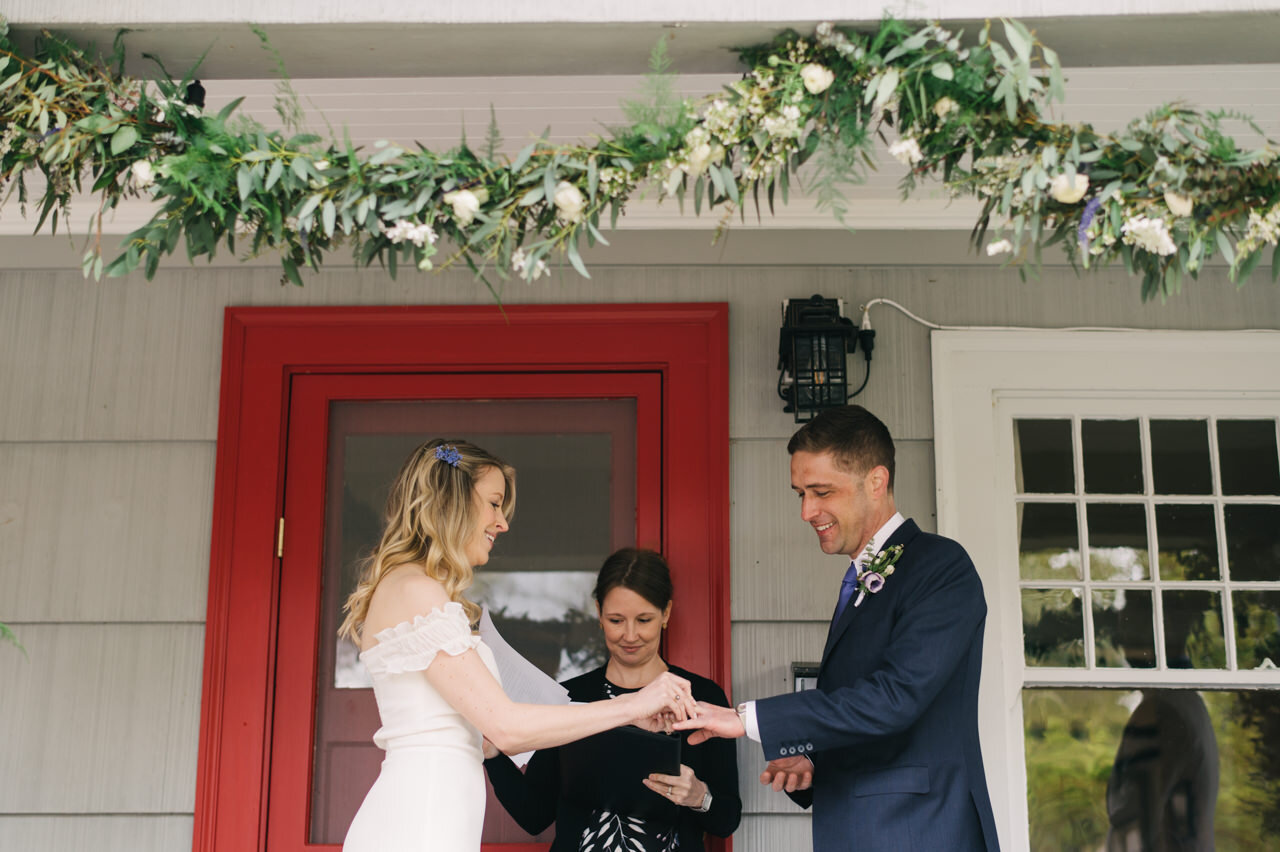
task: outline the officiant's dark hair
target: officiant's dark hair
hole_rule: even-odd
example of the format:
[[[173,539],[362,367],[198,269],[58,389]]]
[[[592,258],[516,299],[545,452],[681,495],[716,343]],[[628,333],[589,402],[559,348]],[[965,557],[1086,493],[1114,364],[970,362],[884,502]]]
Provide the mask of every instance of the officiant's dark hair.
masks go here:
[[[839,467],[850,472],[862,474],[877,466],[884,466],[888,472],[888,490],[892,494],[895,472],[895,447],[888,429],[873,413],[858,405],[846,405],[824,411],[806,423],[792,435],[787,448],[789,455],[801,451],[815,454],[829,452],[834,455]]]
[[[672,598],[673,587],[667,562],[662,555],[652,550],[627,547],[619,550],[607,557],[599,572],[593,595],[599,607],[603,608],[605,599],[611,590],[621,587],[634,592],[661,611],[665,610]]]

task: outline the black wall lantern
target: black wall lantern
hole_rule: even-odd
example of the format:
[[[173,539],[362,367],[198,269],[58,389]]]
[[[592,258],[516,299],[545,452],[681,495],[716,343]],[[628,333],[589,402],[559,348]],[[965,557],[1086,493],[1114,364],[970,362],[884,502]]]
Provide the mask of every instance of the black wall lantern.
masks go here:
[[[825,409],[841,406],[865,387],[866,378],[856,391],[850,392],[846,355],[861,343],[867,360],[867,378],[874,330],[859,331],[843,314],[841,301],[815,295],[807,299],[790,299],[783,304],[783,323],[780,331],[778,394],[785,401],[784,412],[793,413],[796,422],[808,421]]]

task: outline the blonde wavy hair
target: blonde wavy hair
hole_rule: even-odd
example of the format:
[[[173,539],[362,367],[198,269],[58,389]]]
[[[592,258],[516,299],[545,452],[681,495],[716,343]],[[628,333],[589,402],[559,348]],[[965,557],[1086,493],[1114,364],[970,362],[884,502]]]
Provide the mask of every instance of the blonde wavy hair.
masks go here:
[[[501,470],[506,484],[502,510],[508,521],[513,515],[515,500],[515,470],[485,450],[465,441],[435,439],[420,446],[407,459],[390,490],[386,506],[386,523],[379,545],[365,561],[360,579],[344,606],[346,614],[338,635],[359,641],[372,596],[382,578],[394,568],[411,563],[420,566],[426,575],[442,583],[451,600],[461,603],[473,625],[479,619],[481,608],[462,595],[472,583],[474,571],[465,554],[465,545],[478,524],[478,500],[475,494],[476,481],[490,469]],[[438,447],[457,452],[457,465],[436,456]]]

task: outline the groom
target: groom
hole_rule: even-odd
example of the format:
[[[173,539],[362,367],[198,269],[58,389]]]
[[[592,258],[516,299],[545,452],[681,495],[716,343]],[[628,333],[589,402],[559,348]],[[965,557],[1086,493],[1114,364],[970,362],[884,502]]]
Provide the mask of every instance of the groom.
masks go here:
[[[789,442],[792,488],[801,499],[801,518],[812,526],[824,553],[848,556],[853,561],[842,585],[814,689],[744,703],[736,711],[700,704],[701,716],[675,725],[680,729],[704,728],[689,740],[746,735],[762,744],[768,764],[760,779],[813,811],[814,852],[934,852],[997,852],[998,844],[979,746],[977,704],[986,606],[979,578],[969,557],[957,542],[924,532],[896,511],[893,498],[894,446],[885,424],[859,405],[825,411],[797,431]]]

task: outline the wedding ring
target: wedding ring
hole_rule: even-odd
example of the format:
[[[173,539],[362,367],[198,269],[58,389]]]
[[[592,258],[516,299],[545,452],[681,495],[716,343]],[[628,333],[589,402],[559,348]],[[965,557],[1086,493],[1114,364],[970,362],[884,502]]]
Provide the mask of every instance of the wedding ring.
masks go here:
[[[668,792],[668,796],[673,795],[674,789],[672,785],[669,785]]]

